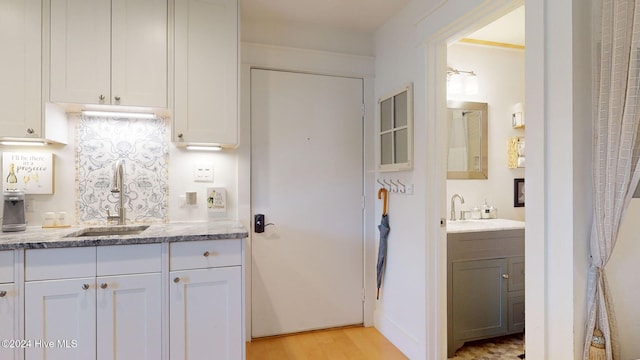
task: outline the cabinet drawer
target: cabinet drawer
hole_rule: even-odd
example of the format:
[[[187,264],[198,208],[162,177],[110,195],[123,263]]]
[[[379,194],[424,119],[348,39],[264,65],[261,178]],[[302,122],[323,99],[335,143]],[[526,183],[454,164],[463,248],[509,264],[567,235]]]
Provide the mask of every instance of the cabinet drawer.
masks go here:
[[[234,239],[232,240],[214,240],[172,243],[170,246],[170,271],[177,270],[241,265],[241,239]]]
[[[11,250],[7,251],[0,251],[0,283],[9,283],[14,281],[14,252]]]
[[[97,276],[139,273],[161,272],[161,244],[136,244],[134,245],[99,246],[96,250],[97,254]]]
[[[96,247],[79,247],[77,248],[34,249],[26,250],[25,257],[25,281],[56,279],[76,278],[83,277],[91,277],[96,275]]]

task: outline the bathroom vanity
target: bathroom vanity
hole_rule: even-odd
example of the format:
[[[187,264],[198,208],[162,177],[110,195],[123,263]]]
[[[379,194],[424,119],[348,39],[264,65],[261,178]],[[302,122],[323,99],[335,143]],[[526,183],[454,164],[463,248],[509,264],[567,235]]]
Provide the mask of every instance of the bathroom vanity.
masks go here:
[[[447,223],[447,262],[448,356],[451,357],[465,342],[523,332],[524,328],[524,222],[501,219],[490,219],[486,220],[474,220],[454,221]]]

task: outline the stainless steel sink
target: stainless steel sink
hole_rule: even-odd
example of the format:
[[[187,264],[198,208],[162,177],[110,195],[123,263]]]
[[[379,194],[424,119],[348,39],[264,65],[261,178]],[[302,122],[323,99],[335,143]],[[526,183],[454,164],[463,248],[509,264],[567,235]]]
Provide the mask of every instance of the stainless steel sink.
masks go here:
[[[151,225],[125,225],[123,226],[114,225],[110,226],[95,226],[84,228],[80,230],[76,231],[65,236],[66,237],[76,237],[99,236],[127,235],[136,235],[141,233],[147,229]]]

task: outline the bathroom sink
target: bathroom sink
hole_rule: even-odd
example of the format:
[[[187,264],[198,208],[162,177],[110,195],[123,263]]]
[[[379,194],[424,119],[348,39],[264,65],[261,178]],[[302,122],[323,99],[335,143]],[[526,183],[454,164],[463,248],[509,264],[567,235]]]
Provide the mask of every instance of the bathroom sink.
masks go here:
[[[136,235],[141,233],[151,225],[113,225],[111,226],[94,226],[85,228],[77,231],[65,236],[66,237],[75,237],[98,236],[128,235]]]

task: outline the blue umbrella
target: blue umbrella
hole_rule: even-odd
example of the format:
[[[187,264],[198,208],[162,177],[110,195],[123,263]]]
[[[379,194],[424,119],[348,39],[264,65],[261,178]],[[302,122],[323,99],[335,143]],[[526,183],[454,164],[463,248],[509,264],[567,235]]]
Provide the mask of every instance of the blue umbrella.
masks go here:
[[[387,211],[387,189],[381,188],[378,192],[378,198],[380,199],[382,195],[384,195],[383,206],[383,212],[381,222],[378,228],[380,232],[380,239],[378,252],[377,269],[377,299],[379,299],[381,285],[384,272],[386,265],[387,243],[388,236],[390,229]]]

